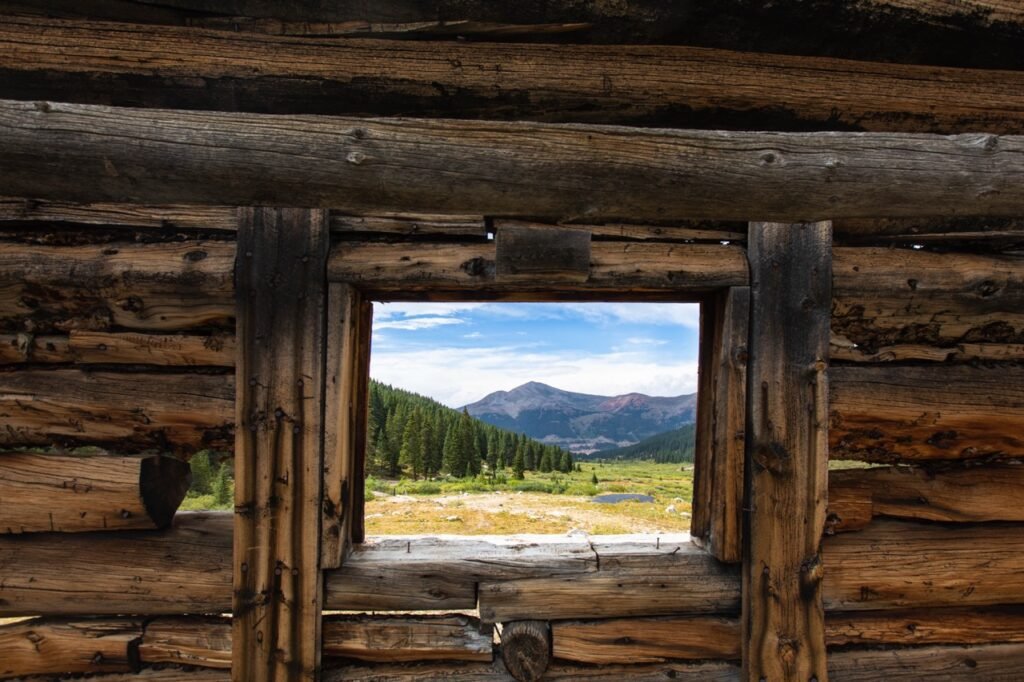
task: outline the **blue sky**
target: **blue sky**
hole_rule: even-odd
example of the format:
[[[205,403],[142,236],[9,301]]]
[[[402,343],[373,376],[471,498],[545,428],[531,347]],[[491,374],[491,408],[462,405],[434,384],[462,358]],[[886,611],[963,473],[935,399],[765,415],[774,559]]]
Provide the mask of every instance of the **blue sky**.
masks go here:
[[[634,392],[665,396],[696,392],[699,312],[696,304],[578,303],[375,303],[371,366],[372,378],[429,396],[455,408],[477,400],[495,390],[508,390],[533,379],[567,390],[606,395]]]

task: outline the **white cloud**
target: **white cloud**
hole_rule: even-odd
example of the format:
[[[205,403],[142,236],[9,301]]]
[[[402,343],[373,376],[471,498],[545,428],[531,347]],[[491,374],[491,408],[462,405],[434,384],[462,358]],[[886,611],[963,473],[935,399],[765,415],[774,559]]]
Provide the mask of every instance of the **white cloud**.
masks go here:
[[[653,360],[645,354],[636,352],[616,352],[583,356],[573,353],[542,353],[519,346],[492,348],[435,348],[413,351],[376,351],[372,356],[371,374],[375,379],[430,396],[452,407],[474,402],[494,390],[508,390],[528,381],[541,381],[565,390],[603,395],[639,392],[654,395],[674,395],[696,392],[698,363],[691,361],[667,364]]]
[[[473,332],[463,335],[463,338],[468,339],[479,339],[483,337],[483,334],[479,332]]]
[[[648,337],[630,337],[626,339],[626,343],[634,345],[657,346],[668,344],[668,340],[664,339],[659,339]]]
[[[698,304],[659,303],[638,304],[622,303],[606,303],[598,305],[582,303],[566,303],[561,305],[591,322],[607,322],[660,325],[677,325],[695,329],[699,327],[700,313]]]
[[[374,330],[387,329],[412,330],[418,330],[432,328],[440,326],[458,324],[462,324],[466,321],[453,317],[446,317],[428,316],[426,317],[414,317],[402,319],[386,320],[374,323]]]

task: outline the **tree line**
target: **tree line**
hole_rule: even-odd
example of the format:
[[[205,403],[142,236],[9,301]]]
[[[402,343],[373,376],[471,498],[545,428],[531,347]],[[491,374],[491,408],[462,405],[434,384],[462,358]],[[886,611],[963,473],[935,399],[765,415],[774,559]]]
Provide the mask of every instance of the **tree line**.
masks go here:
[[[369,393],[368,440],[366,459],[366,474],[394,478],[408,476],[414,479],[448,475],[456,477],[472,477],[482,474],[493,476],[509,468],[515,477],[523,478],[527,470],[546,472],[570,472],[576,465],[570,452],[556,446],[544,444],[525,435],[498,428],[470,416],[465,409],[460,412],[426,397],[371,380]]]

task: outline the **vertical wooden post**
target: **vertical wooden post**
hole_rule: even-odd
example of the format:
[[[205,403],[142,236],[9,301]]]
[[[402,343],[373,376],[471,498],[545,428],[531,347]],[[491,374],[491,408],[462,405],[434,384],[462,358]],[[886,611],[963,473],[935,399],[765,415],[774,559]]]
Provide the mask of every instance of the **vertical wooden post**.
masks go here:
[[[234,569],[232,678],[236,681],[313,680],[319,673],[322,591],[320,564],[320,534],[325,394],[326,259],[330,241],[324,210],[245,208],[239,210],[238,251],[236,266],[238,360],[237,368],[235,476]]]
[[[826,668],[820,543],[824,527],[827,486],[827,371],[831,293],[831,222],[800,224],[752,223],[749,232],[749,257],[751,269],[751,311],[748,380],[746,472],[746,519],[743,576],[744,677],[755,682],[826,681]]]
[[[750,303],[750,287],[732,287],[702,305],[701,328],[701,380],[698,393],[698,427],[695,469],[692,535],[695,542],[722,562],[735,563],[742,561],[742,513],[744,480],[746,393],[746,366]]]
[[[359,320],[355,357],[355,403],[353,433],[354,459],[353,463],[354,475],[351,536],[354,543],[362,543],[365,538],[365,457],[368,440],[367,428],[373,310],[372,302],[364,299],[360,301]]]

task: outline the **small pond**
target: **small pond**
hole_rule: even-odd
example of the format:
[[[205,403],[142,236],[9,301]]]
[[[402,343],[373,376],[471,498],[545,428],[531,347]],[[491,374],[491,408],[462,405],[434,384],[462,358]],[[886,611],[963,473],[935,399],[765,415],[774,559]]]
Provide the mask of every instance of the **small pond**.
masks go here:
[[[654,502],[654,498],[650,495],[631,493],[610,493],[594,496],[592,500],[599,503],[608,503],[613,504],[625,501],[635,501],[649,503]]]

